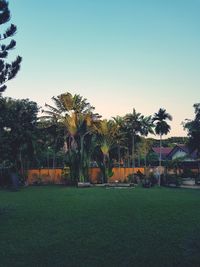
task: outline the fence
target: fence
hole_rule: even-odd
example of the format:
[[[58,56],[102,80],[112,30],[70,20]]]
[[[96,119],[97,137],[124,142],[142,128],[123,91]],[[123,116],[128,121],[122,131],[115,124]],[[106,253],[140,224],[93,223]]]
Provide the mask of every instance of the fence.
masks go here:
[[[33,169],[28,171],[28,184],[32,184],[36,182],[42,182],[48,184],[48,183],[59,184],[63,183],[62,173],[62,169]],[[127,176],[130,174],[136,173],[139,171],[144,174],[144,168],[127,168],[121,167],[123,168],[113,168],[113,176],[109,178],[109,181],[112,182],[117,180],[122,182],[125,180],[127,180]],[[90,168],[89,171],[89,179],[92,183],[96,183],[100,181],[101,179],[101,173],[100,169],[95,167],[96,168]]]

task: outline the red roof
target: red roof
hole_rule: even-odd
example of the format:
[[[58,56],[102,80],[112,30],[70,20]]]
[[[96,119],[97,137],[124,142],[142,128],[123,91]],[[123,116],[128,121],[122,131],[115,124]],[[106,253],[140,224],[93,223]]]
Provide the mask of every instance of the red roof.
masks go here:
[[[161,149],[161,153],[162,155],[166,155],[166,156],[171,152],[173,148],[169,147],[162,147]],[[152,149],[155,153],[160,154],[160,147],[152,147]]]

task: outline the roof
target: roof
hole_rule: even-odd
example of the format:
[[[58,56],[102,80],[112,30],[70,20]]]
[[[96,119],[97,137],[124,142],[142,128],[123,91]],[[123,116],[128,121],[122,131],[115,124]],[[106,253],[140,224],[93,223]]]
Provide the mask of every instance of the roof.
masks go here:
[[[175,152],[176,154],[177,149],[180,149],[187,154],[187,155],[193,157],[191,158],[196,158],[197,151],[190,152],[190,151],[188,146],[183,144],[178,144],[171,150],[170,155],[172,156]]]
[[[187,146],[183,144],[179,144],[175,146],[178,147],[184,151],[184,152],[189,153],[189,149],[188,146]]]
[[[173,149],[174,148],[168,147],[162,147],[161,150],[161,154],[167,156]],[[156,154],[160,154],[160,147],[152,147],[152,149]]]

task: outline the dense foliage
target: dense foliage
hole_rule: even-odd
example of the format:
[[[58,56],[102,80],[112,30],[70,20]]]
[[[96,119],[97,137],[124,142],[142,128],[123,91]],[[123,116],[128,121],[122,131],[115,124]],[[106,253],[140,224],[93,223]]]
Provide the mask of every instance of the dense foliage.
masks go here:
[[[191,151],[195,151],[196,150],[198,158],[200,158],[200,103],[196,103],[198,104],[194,104],[193,106],[195,110],[195,116],[193,120],[189,119],[186,120],[184,124],[184,127],[187,131],[189,139],[188,143],[191,150]]]
[[[0,149],[1,147],[0,160],[1,164],[10,166],[11,164],[23,168],[24,164],[28,168],[27,164],[33,159],[36,131],[37,131],[36,127],[38,108],[36,103],[28,100],[29,99],[20,100],[16,100],[9,98],[0,98]]]
[[[14,49],[16,45],[16,41],[12,39],[10,41],[9,39],[14,36],[17,30],[17,28],[14,24],[10,24],[7,28],[3,33],[0,33],[0,95],[6,89],[6,85],[5,85],[8,80],[10,80],[16,76],[20,68],[20,64],[21,64],[22,59],[19,55],[13,62],[9,63],[7,61],[9,51]],[[0,26],[7,23],[10,20],[11,16],[10,11],[8,6],[8,2],[4,0],[0,0]],[[1,42],[3,41],[4,43]]]

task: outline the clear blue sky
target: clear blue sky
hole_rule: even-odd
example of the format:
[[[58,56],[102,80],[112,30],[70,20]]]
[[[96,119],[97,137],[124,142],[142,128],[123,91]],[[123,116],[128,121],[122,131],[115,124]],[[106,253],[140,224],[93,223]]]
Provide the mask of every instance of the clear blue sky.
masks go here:
[[[9,0],[12,14],[12,22],[18,26],[18,32],[15,38],[17,42],[17,47],[14,53],[19,54],[24,58],[21,70],[16,79],[10,82],[5,94],[17,98],[29,98],[36,101],[42,106],[46,102],[51,104],[51,97],[67,91],[80,94],[87,98],[106,119],[116,115],[124,115],[129,112],[135,107],[137,111],[147,115],[153,114],[161,107],[166,108],[168,112],[172,114],[173,118],[171,135],[186,135],[180,124],[184,119],[193,117],[193,104],[200,101],[199,95],[200,79],[200,0],[62,0],[58,1],[52,0]]]

